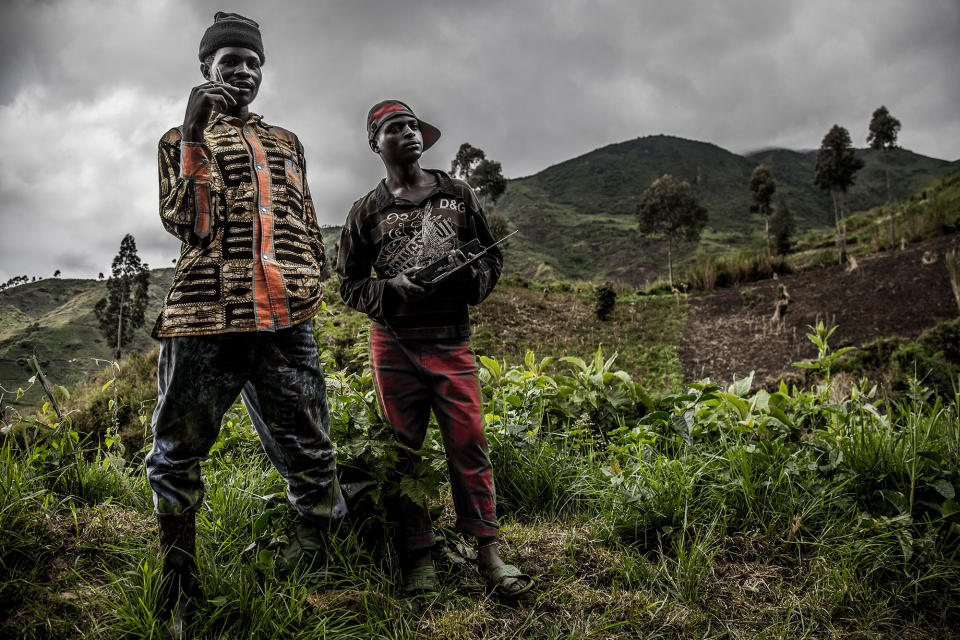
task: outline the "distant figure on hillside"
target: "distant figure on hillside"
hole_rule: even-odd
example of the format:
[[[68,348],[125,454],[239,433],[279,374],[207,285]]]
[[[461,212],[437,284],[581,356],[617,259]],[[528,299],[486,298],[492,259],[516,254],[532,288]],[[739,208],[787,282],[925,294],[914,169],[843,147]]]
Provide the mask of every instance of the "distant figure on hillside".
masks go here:
[[[200,466],[217,438],[223,415],[241,391],[270,459],[287,482],[287,494],[301,521],[296,534],[308,561],[315,560],[331,523],[338,523],[347,510],[335,475],[335,453],[329,436],[325,385],[310,320],[320,306],[324,247],[306,180],[304,150],[297,136],[248,111],[260,87],[265,56],[258,23],[239,15],[219,12],[200,40],[199,59],[204,82],[191,90],[182,127],[169,130],[159,142],[160,216],[164,227],[183,242],[174,280],[153,332],[160,341],[158,402],[151,421],[155,442],[145,461],[159,526],[165,588],[160,615],[172,619],[172,635],[182,638],[193,610],[202,600],[195,560],[195,513],[204,495]]]
[[[778,286],[777,298],[774,302],[775,309],[774,313],[770,320],[771,328],[778,331],[783,325],[784,316],[786,315],[788,306],[790,302],[790,297],[785,284],[781,283]]]
[[[394,99],[375,104],[367,114],[368,145],[382,159],[387,177],[351,207],[343,227],[337,264],[341,295],[348,305],[368,315],[374,322],[371,349],[375,383],[380,403],[398,441],[414,450],[422,447],[432,408],[444,440],[459,531],[477,539],[479,571],[501,597],[517,597],[533,588],[533,579],[499,558],[494,486],[482,430],[481,409],[473,357],[468,348],[469,320],[467,305],[480,303],[492,291],[501,273],[502,256],[496,247],[449,279],[434,286],[417,278],[416,270],[475,239],[485,248],[495,243],[472,187],[438,170],[422,170],[418,161],[440,136],[439,129],[417,118],[408,105]],[[430,593],[438,588],[431,554],[434,538],[427,508],[403,496],[399,506],[400,528],[399,542],[404,560],[404,591],[409,594]],[[408,453],[401,462],[401,472],[410,472],[417,459]]]

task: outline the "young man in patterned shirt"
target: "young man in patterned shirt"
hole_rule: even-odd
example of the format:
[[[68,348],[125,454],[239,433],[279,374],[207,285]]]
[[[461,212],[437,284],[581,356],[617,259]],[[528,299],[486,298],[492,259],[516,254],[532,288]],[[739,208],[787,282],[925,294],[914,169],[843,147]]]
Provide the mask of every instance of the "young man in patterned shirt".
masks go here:
[[[201,598],[194,557],[195,513],[204,495],[200,468],[219,432],[222,417],[241,391],[269,458],[287,482],[287,494],[301,521],[297,531],[325,531],[347,512],[336,478],[334,449],[328,435],[329,420],[324,381],[310,320],[321,304],[321,272],[325,262],[324,247],[306,180],[303,147],[294,133],[267,123],[248,108],[258,94],[265,57],[258,23],[238,15],[218,12],[200,42],[199,57],[205,82],[192,89],[182,126],[169,130],[159,142],[160,216],[165,228],[183,242],[174,280],[153,332],[161,342],[158,379],[159,395],[152,422],[154,444],[145,462],[159,524],[164,574],[169,588],[163,614],[174,616],[174,635],[182,635],[184,619]]]
[[[348,305],[370,316],[374,323],[371,348],[375,384],[382,407],[397,439],[412,451],[421,448],[432,408],[443,435],[459,531],[477,539],[479,568],[489,585],[506,597],[516,597],[532,588],[533,579],[500,560],[496,539],[495,493],[483,434],[474,360],[468,349],[469,323],[467,304],[478,304],[492,291],[501,273],[502,253],[494,246],[484,257],[435,287],[416,280],[415,270],[475,239],[486,248],[495,243],[471,186],[438,170],[422,170],[418,159],[439,138],[440,130],[417,118],[406,104],[392,99],[375,105],[367,115],[367,131],[370,148],[381,157],[387,175],[374,190],[353,204],[343,227],[337,264],[341,295]],[[403,496],[400,501],[400,543],[405,559],[405,592],[435,592],[436,576],[431,557],[433,536],[428,509]],[[410,454],[402,454],[400,473],[409,472],[417,460]]]

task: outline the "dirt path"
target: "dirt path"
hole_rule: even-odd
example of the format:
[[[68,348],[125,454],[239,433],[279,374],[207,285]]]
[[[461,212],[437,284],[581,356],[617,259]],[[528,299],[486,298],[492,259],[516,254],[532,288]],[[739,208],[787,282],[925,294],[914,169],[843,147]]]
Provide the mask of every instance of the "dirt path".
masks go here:
[[[757,383],[762,384],[799,372],[789,363],[816,355],[816,349],[806,338],[807,327],[819,319],[838,326],[830,342],[832,347],[863,344],[879,337],[894,335],[916,337],[923,330],[942,320],[954,317],[959,313],[951,291],[943,256],[950,248],[960,248],[960,235],[953,234],[913,245],[904,250],[860,259],[857,269],[849,270],[836,266],[812,270],[774,280],[692,296],[689,301],[689,314],[680,352],[685,378],[690,379],[707,377],[728,382],[733,374],[740,378],[755,369]],[[786,287],[790,299],[782,323],[771,322],[780,284]]]

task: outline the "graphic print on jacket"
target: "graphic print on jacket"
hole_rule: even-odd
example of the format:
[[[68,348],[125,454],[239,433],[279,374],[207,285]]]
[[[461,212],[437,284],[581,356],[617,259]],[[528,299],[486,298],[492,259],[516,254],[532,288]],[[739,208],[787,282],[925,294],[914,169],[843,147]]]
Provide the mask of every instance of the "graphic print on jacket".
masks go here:
[[[457,230],[453,220],[434,212],[433,202],[428,200],[423,207],[406,212],[390,212],[385,219],[388,225],[395,224],[394,228],[385,234],[385,241],[375,264],[376,269],[392,277],[411,267],[422,267],[449,251],[457,248]],[[441,206],[448,203],[453,209],[458,204],[456,200],[448,199],[440,199]]]

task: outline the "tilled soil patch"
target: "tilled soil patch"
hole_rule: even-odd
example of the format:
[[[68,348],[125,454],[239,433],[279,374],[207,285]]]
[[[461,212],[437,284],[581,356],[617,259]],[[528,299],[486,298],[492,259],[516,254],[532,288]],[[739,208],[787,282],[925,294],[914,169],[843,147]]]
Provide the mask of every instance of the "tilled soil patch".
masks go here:
[[[886,336],[916,337],[924,330],[943,320],[956,317],[958,309],[952,293],[944,260],[944,252],[960,247],[960,236],[952,234],[909,246],[905,249],[858,259],[855,269],[837,265],[690,297],[688,318],[680,349],[680,356],[686,380],[708,378],[726,382],[754,371],[757,384],[768,385],[781,378],[799,376],[800,369],[791,367],[792,362],[817,356],[816,348],[805,336],[809,326],[820,320],[838,327],[830,340],[831,348],[858,345]],[[781,322],[772,320],[781,285],[785,287],[790,299]]]

